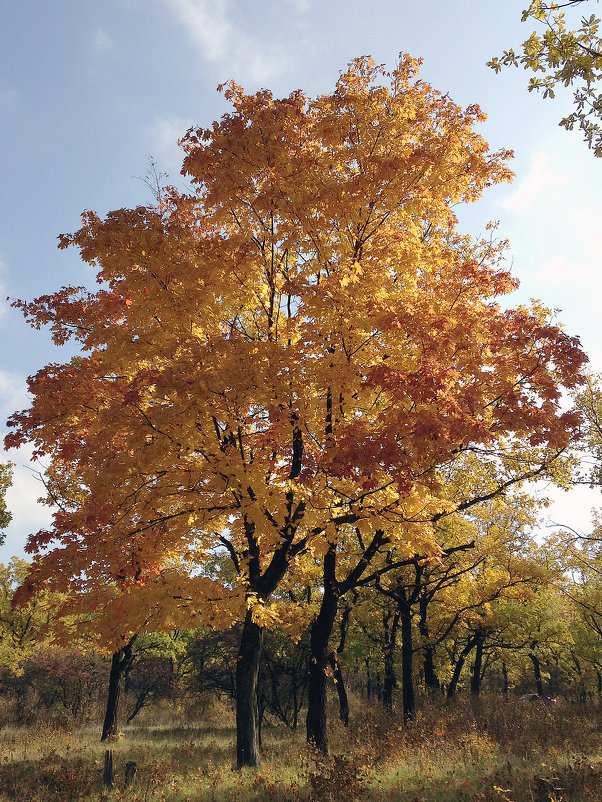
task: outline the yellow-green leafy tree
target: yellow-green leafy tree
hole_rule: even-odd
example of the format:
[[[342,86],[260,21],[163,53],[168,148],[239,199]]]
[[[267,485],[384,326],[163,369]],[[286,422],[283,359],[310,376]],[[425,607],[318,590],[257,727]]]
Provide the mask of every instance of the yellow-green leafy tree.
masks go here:
[[[593,13],[586,14],[594,9],[591,0],[566,0],[558,2],[548,2],[544,0],[532,0],[522,14],[522,21],[536,24],[536,30],[522,43],[518,52],[511,48],[498,57],[493,58],[488,65],[498,72],[505,66],[521,67],[532,74],[528,86],[529,91],[541,92],[544,97],[554,98],[557,87],[570,87],[573,92],[573,111],[560,120],[560,125],[571,131],[577,125],[595,156],[602,157],[602,92],[599,85],[602,74],[602,39],[600,35],[600,18]]]

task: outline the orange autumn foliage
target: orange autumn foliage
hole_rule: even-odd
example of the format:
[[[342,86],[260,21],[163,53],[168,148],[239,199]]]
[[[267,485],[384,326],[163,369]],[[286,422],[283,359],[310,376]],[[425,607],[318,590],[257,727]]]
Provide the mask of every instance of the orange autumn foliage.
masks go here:
[[[28,549],[35,557],[20,599],[44,582],[70,593],[71,605],[104,613],[105,639],[117,637],[115,627],[169,626],[202,612],[236,618],[251,604],[259,622],[274,619],[265,605],[288,569],[307,553],[323,554],[325,541],[346,523],[385,531],[387,542],[436,555],[432,517],[454,509],[440,486],[437,470],[476,452],[502,461],[508,448],[523,448],[524,461],[510,470],[529,477],[559,454],[578,432],[578,415],[559,410],[561,390],[577,385],[585,358],[577,341],[549,322],[550,314],[537,306],[503,310],[496,301],[518,284],[502,266],[503,246],[489,240],[475,241],[458,233],[452,205],[476,200],[487,186],[510,179],[507,150],[494,153],[472,128],[485,117],[476,105],[464,110],[417,78],[418,62],[404,56],[390,74],[367,57],[353,61],[331,94],[309,99],[300,90],[281,100],[264,90],[250,96],[231,83],[224,91],[234,109],[208,129],[192,128],[182,140],[191,192],[163,189],[156,205],[114,211],[103,219],[88,211],[78,232],[61,238],[61,247],[77,246],[84,261],[97,268],[99,288],[94,292],[70,286],[31,302],[16,302],[34,326],[49,325],[58,344],[74,337],[83,355],[65,364],[50,364],[29,380],[32,407],[12,416],[8,447],[28,442],[50,463],[49,484],[60,504],[51,529],[31,536]],[[231,555],[234,571],[228,582],[217,581],[206,569],[218,547]]]

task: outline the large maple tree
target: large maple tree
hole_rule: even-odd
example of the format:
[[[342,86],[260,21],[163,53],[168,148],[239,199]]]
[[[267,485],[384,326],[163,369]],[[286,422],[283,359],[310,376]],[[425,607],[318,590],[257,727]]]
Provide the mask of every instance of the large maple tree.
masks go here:
[[[112,212],[104,218],[86,212],[81,229],[60,242],[78,247],[83,260],[96,268],[99,286],[95,293],[72,286],[20,306],[34,326],[49,325],[58,344],[74,337],[83,354],[65,364],[50,364],[29,380],[32,407],[13,416],[9,447],[31,440],[50,466],[48,484],[57,507],[51,529],[30,536],[33,564],[18,599],[44,583],[69,592],[71,609],[102,611],[97,623],[105,641],[118,648],[130,634],[201,614],[243,620],[237,673],[238,765],[257,763],[256,686],[263,625],[287,614],[283,602],[270,603],[287,570],[302,570],[302,560],[324,555],[344,526],[356,526],[367,546],[361,567],[385,544],[403,554],[438,554],[433,520],[458,506],[441,483],[441,467],[474,455],[503,467],[507,481],[538,474],[564,450],[577,431],[578,415],[558,409],[561,390],[577,383],[584,358],[577,341],[555,326],[541,307],[502,309],[495,300],[517,286],[501,263],[503,248],[489,240],[474,241],[457,233],[453,205],[477,199],[486,186],[510,179],[507,151],[493,153],[473,128],[484,116],[476,105],[464,110],[417,78],[418,62],[404,56],[390,73],[366,57],[352,62],[331,93],[311,100],[300,91],[278,100],[267,89],[249,96],[232,83],[224,89],[233,110],[208,129],[192,128],[182,140],[190,192],[161,189],[157,204]],[[221,583],[206,569],[220,548],[232,558],[233,575]]]

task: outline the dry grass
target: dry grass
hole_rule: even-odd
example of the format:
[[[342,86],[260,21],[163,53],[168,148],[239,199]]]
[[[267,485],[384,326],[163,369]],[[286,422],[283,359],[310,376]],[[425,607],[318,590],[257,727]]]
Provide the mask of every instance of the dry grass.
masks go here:
[[[428,705],[408,727],[402,727],[397,717],[388,718],[376,707],[362,707],[352,719],[361,723],[346,729],[332,717],[330,758],[322,757],[305,748],[302,731],[292,732],[281,726],[265,726],[263,760],[260,769],[237,771],[234,766],[234,736],[231,711],[218,707],[198,726],[174,726],[165,721],[125,728],[124,735],[112,743],[116,782],[112,792],[102,791],[102,774],[106,744],[99,743],[97,730],[84,729],[60,733],[49,727],[22,730],[6,729],[0,734],[0,801],[5,802],[69,802],[73,800],[188,800],[241,800],[316,801],[395,800],[399,802],[453,802],[479,800],[501,800],[505,802],[598,802],[602,801],[602,707],[563,705],[540,707],[496,699],[483,700],[478,706],[461,701],[452,706]],[[138,771],[134,789],[123,789],[125,763],[135,759]]]

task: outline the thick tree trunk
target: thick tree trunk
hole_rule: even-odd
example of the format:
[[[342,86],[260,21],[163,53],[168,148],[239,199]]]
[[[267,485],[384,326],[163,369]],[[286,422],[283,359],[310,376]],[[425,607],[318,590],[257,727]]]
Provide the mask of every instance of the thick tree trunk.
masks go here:
[[[328,646],[338,608],[338,595],[335,576],[335,564],[336,556],[335,547],[331,547],[324,557],[324,591],[320,611],[311,628],[308,698],[308,707],[306,721],[307,741],[326,755],[328,751],[326,702],[327,696],[327,671],[329,651]]]
[[[259,762],[259,736],[258,685],[259,667],[263,637],[263,631],[252,619],[252,611],[248,610],[244,622],[239,649],[236,671],[236,715],[237,737],[237,764],[239,768],[246,766],[257,766]]]
[[[424,662],[423,666],[424,670],[424,682],[426,690],[432,692],[440,690],[440,682],[434,667],[434,649],[430,646],[426,646],[424,653]]]
[[[471,694],[474,696],[478,696],[480,692],[482,673],[482,666],[484,643],[485,638],[482,632],[476,633],[476,648],[471,680]]]
[[[507,667],[505,661],[503,661],[502,664],[503,686],[502,690],[504,695],[507,695],[509,691],[509,683]]]
[[[536,688],[536,692],[539,696],[543,696],[543,683],[541,673],[540,661],[534,651],[536,644],[533,644],[532,651],[528,654],[531,660],[533,665],[535,678]]]
[[[101,739],[103,741],[117,734],[117,720],[119,701],[121,693],[121,681],[124,674],[129,668],[133,658],[133,644],[136,638],[132,638],[124,647],[113,654],[110,672],[106,707]]]
[[[412,629],[411,608],[411,604],[403,604],[401,611],[401,640],[402,662],[402,691],[403,713],[404,723],[406,723],[414,718],[416,713],[414,686],[413,669],[413,646]]]

